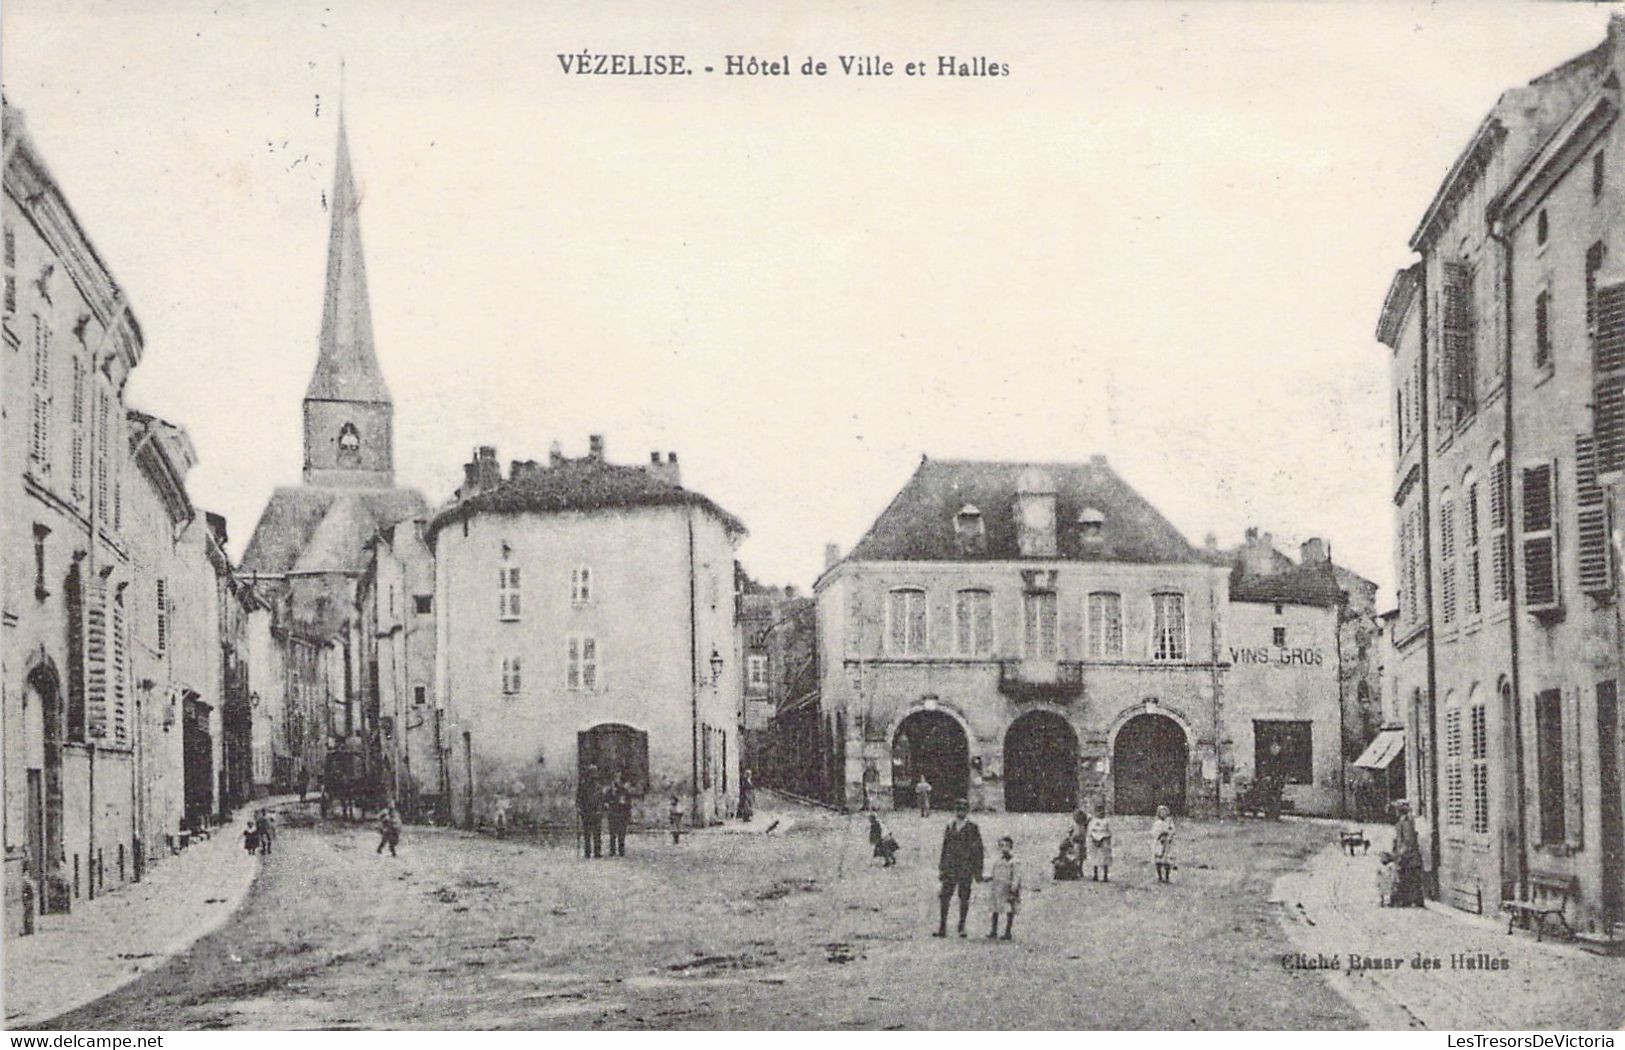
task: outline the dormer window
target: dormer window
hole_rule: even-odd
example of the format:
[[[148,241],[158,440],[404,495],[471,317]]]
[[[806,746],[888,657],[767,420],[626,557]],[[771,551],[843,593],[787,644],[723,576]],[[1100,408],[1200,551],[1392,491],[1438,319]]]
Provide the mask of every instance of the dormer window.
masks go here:
[[[1080,537],[1085,544],[1096,545],[1103,541],[1104,514],[1096,508],[1089,507],[1081,511],[1077,519]]]
[[[967,504],[956,513],[954,520],[956,540],[959,551],[965,554],[981,554],[987,550],[985,523],[981,512],[975,505]]]

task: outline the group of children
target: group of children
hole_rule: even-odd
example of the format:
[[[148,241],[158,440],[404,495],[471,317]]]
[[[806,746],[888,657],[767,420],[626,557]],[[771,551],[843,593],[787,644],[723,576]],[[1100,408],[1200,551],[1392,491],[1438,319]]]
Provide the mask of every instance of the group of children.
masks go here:
[[[1109,882],[1113,856],[1113,832],[1109,815],[1104,814],[1092,817],[1082,810],[1074,813],[1072,825],[1067,831],[1051,864],[1057,881],[1081,880],[1085,866],[1090,867],[1092,881]],[[1170,883],[1173,870],[1178,866],[1174,862],[1175,826],[1167,806],[1158,806],[1151,830],[1151,852],[1158,883]]]
[[[268,809],[260,808],[248,821],[243,834],[245,851],[251,854],[257,853],[267,855],[271,853],[275,837],[275,823]]]

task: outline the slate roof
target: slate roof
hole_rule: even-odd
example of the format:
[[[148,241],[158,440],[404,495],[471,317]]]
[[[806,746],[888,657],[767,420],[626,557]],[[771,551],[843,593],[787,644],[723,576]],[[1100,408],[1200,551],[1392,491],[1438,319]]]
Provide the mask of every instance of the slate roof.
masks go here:
[[[380,528],[428,513],[422,495],[409,489],[356,489],[301,486],[277,488],[266,505],[247,547],[240,566],[243,572],[262,574],[321,572],[359,572],[364,562],[363,544]]]
[[[1057,559],[1188,564],[1204,560],[1182,534],[1099,457],[1085,463],[1041,463],[923,459],[917,470],[848,555],[848,561],[934,561],[1043,560],[1019,553],[1014,505],[1021,475],[1032,467],[1046,470],[1056,489]],[[986,536],[985,549],[965,549],[956,534],[955,515],[969,503],[980,511]],[[1078,525],[1079,515],[1088,508],[1103,513],[1100,543],[1085,543]]]
[[[612,464],[588,458],[566,460],[558,464],[535,468],[517,478],[512,477],[484,491],[455,502],[434,517],[426,530],[431,541],[439,530],[452,523],[482,513],[549,513],[670,506],[697,506],[718,518],[728,530],[742,534],[747,530],[741,521],[704,495],[659,478],[639,467]]]
[[[365,266],[358,213],[360,198],[352,174],[344,118],[341,110],[334,182],[330,203],[331,222],[318,361],[306,393],[306,400],[389,403],[390,397],[375,355]]]
[[[1328,561],[1309,566],[1294,565],[1290,568],[1266,575],[1247,574],[1238,563],[1232,570],[1229,588],[1230,601],[1236,602],[1275,603],[1335,607],[1342,602],[1342,591]]]

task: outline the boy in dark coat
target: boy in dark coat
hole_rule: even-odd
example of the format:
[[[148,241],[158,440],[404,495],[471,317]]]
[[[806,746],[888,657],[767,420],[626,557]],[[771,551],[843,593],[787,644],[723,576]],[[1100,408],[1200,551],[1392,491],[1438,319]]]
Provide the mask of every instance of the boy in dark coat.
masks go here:
[[[599,781],[598,768],[595,764],[589,764],[579,777],[577,790],[576,803],[582,827],[582,843],[585,859],[602,857],[603,811],[603,789]]]
[[[972,882],[982,879],[984,849],[978,826],[968,819],[969,803],[964,799],[957,801],[954,820],[946,826],[939,861],[939,927],[934,936],[945,938],[950,899],[958,893],[958,934],[966,937],[965,922],[968,914]]]

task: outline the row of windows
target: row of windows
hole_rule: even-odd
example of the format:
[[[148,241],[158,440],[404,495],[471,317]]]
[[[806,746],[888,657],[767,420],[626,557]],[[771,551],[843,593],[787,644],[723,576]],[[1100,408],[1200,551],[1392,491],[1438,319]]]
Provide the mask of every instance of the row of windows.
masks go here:
[[[904,587],[888,592],[885,636],[887,653],[899,656],[924,656],[929,650],[930,628],[926,590]],[[954,653],[961,656],[992,656],[996,649],[992,592],[984,589],[961,589],[954,594],[953,615]],[[1109,660],[1125,658],[1122,595],[1116,592],[1090,592],[1083,607],[1087,658]],[[1059,601],[1054,591],[1035,591],[1022,594],[1022,656],[1027,659],[1053,660],[1058,658]],[[1184,595],[1171,592],[1152,593],[1152,628],[1148,648],[1153,661],[1184,661],[1188,655]]]
[[[122,417],[115,401],[104,388],[94,390],[95,470],[92,480],[87,459],[89,437],[91,378],[83,357],[75,352],[70,358],[68,495],[74,505],[84,508],[94,482],[98,517],[116,530],[122,528],[122,495],[118,465],[111,453],[123,446],[110,440]],[[55,393],[52,380],[52,360],[56,350],[53,330],[49,321],[36,314],[32,316],[33,352],[30,389],[31,405],[28,452],[33,471],[40,477],[49,478],[56,464],[53,436]]]
[[[569,691],[586,692],[598,691],[602,683],[599,659],[599,648],[595,635],[571,634],[565,637],[566,661],[565,686]],[[501,663],[502,693],[510,696],[521,693],[523,685],[522,657],[516,655],[504,658]]]
[[[506,621],[518,621],[522,615],[521,569],[517,566],[501,566],[499,570],[498,601],[499,607],[499,619]],[[591,605],[594,595],[594,581],[591,567],[572,568],[570,584],[570,600],[573,606]]]

